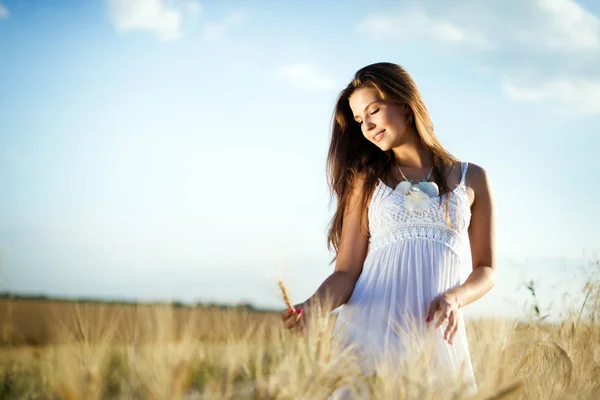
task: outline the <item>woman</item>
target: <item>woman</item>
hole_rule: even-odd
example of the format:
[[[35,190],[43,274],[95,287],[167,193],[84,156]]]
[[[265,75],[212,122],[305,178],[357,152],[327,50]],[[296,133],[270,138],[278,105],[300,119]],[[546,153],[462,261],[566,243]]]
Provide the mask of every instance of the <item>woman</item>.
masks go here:
[[[336,194],[337,208],[330,224],[328,243],[335,252],[335,270],[308,300],[281,314],[284,322],[289,329],[300,327],[314,305],[322,306],[326,298],[330,300],[327,312],[345,304],[336,320],[335,334],[343,343],[354,344],[366,358],[375,361],[384,355],[398,361],[416,346],[432,351],[434,373],[445,374],[447,370],[460,371],[471,389],[476,390],[461,309],[480,298],[492,288],[495,282],[493,200],[489,180],[484,169],[472,163],[460,162],[442,147],[434,133],[432,123],[414,81],[402,67],[389,63],[378,63],[362,68],[340,94],[335,109],[332,136],[328,159],[328,174],[331,191]],[[460,284],[461,246],[470,244],[473,268],[465,282]]]

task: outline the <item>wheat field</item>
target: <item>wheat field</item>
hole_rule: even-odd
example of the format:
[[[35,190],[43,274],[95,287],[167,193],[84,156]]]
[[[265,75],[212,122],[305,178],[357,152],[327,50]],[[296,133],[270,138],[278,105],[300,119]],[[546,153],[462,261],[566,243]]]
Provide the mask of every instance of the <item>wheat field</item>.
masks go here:
[[[415,365],[401,370],[383,366],[370,376],[361,375],[351,352],[336,351],[330,340],[335,315],[310,318],[307,333],[302,335],[284,330],[278,313],[239,308],[188,307],[177,304],[123,304],[7,298],[0,300],[0,399],[327,399],[336,389],[343,388],[355,398],[376,399],[398,398],[403,399],[600,399],[600,327],[598,323],[599,284],[590,281],[585,302],[559,324],[550,324],[534,316],[528,323],[504,319],[480,318],[467,321],[467,332],[479,394],[469,397],[458,383],[441,388],[426,385],[428,375]]]

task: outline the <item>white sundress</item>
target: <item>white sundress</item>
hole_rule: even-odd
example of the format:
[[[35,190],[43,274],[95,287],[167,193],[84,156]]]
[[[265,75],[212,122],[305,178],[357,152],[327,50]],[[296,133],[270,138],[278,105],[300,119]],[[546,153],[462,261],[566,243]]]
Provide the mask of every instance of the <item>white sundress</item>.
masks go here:
[[[368,218],[370,234],[369,251],[364,263],[362,272],[347,303],[341,308],[334,329],[334,342],[354,345],[361,355],[361,367],[367,372],[372,370],[374,363],[384,357],[399,365],[414,351],[426,347],[432,353],[430,375],[427,379],[443,383],[452,378],[449,372],[460,373],[469,393],[476,393],[477,387],[473,373],[463,316],[459,310],[458,330],[453,345],[443,339],[446,323],[435,330],[435,321],[427,323],[425,319],[429,304],[439,295],[461,284],[461,251],[468,241],[468,229],[471,213],[464,180],[469,163],[461,162],[461,182],[450,194],[449,213],[453,227],[448,226],[446,215],[446,194],[439,196],[430,199],[428,211],[409,211],[404,207],[405,195],[391,189],[380,180],[375,188],[369,205]]]

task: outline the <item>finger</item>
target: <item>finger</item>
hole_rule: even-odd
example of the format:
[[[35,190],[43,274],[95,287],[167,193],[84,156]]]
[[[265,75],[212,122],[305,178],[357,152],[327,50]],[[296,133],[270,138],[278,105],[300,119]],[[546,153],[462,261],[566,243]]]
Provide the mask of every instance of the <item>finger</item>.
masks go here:
[[[443,325],[444,322],[448,319],[450,314],[450,310],[446,307],[442,307],[442,311],[436,323],[435,327],[436,329]]]
[[[429,322],[433,320],[436,312],[439,308],[439,303],[437,299],[433,301],[432,301],[429,306],[428,309],[426,316],[426,322]]]
[[[298,322],[297,317],[292,315],[284,321],[284,324],[288,330],[294,327]]]
[[[288,318],[284,323],[285,327],[290,330],[297,326],[298,322],[295,318]]]
[[[290,317],[295,312],[291,309],[287,309],[281,313],[281,317],[283,321],[284,321]]]
[[[446,340],[448,341],[450,333],[454,330],[455,313],[451,311],[448,320],[448,324],[445,330],[444,335],[444,340]]]
[[[299,309],[295,314],[289,316],[284,322],[286,326],[286,328],[290,329],[297,325],[303,315],[303,309]]]
[[[458,315],[455,319],[455,325],[453,330],[450,334],[450,340],[449,338],[450,344],[453,344],[459,327],[459,322]]]
[[[304,310],[305,309],[299,308],[301,309],[298,309],[295,315],[296,315],[296,321],[298,321],[302,318]]]
[[[456,335],[458,330],[456,329],[450,333],[448,341],[450,345],[454,344],[455,338]]]

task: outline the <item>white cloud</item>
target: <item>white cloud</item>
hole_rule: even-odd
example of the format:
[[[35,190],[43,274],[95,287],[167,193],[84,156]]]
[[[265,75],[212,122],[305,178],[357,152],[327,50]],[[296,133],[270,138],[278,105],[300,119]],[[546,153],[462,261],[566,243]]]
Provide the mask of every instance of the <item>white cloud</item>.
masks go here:
[[[600,49],[600,21],[595,15],[585,10],[578,4],[571,0],[536,0],[536,4],[546,15],[549,23],[544,28],[537,31],[539,42],[551,48],[567,51],[596,51]]]
[[[370,36],[376,39],[386,39],[398,41],[409,41],[417,39],[430,39],[448,44],[457,45],[464,45],[483,49],[491,47],[491,43],[483,34],[470,30],[448,21],[436,18],[426,14],[423,10],[410,10],[396,15],[385,15],[379,14],[369,16],[356,27],[358,33]]]
[[[198,14],[201,10],[200,3],[190,0],[181,1],[172,3],[170,8],[166,5],[164,0],[108,0],[109,15],[118,32],[125,32],[135,30],[141,30],[152,31],[156,33],[160,40],[167,41],[177,39],[182,36],[182,25],[184,14]]]
[[[518,72],[504,73],[502,88],[509,98],[522,102],[547,102],[557,107],[562,114],[570,116],[600,115],[600,71],[597,67],[600,63],[600,20],[592,13],[584,9],[573,0],[534,0],[533,5],[538,9],[538,17],[535,22],[528,25],[524,23],[515,38],[523,46],[523,50],[537,56],[537,60],[533,59],[526,72],[520,72],[520,67],[515,68]]]
[[[229,30],[241,24],[244,20],[244,15],[240,12],[235,12],[223,20],[218,22],[208,23],[204,28],[204,40],[208,42],[215,42],[223,39]]]
[[[7,8],[1,3],[0,4],[0,19],[3,19],[8,18],[9,14],[9,12]]]
[[[357,27],[357,31],[378,40],[410,41],[416,44],[434,42],[447,46],[452,44],[453,54],[470,60],[475,70],[485,69],[487,74],[495,74],[502,82],[503,91],[510,99],[521,102],[544,102],[557,107],[568,115],[600,115],[600,31],[600,19],[573,0],[505,0],[500,2],[473,0],[459,0],[452,2],[420,2],[417,8],[412,4],[396,13],[367,16]]]
[[[302,87],[314,89],[331,89],[335,87],[333,80],[320,73],[314,65],[307,63],[302,63],[288,66],[281,68],[279,72],[279,75],[295,85]]]
[[[536,83],[519,83],[514,81],[509,78],[505,78],[503,82],[503,89],[508,96],[515,101],[524,102],[531,102],[550,101],[560,106],[564,115],[572,116],[589,115],[600,115],[600,80],[595,80],[575,79],[571,77],[569,78],[555,78],[549,79]]]

